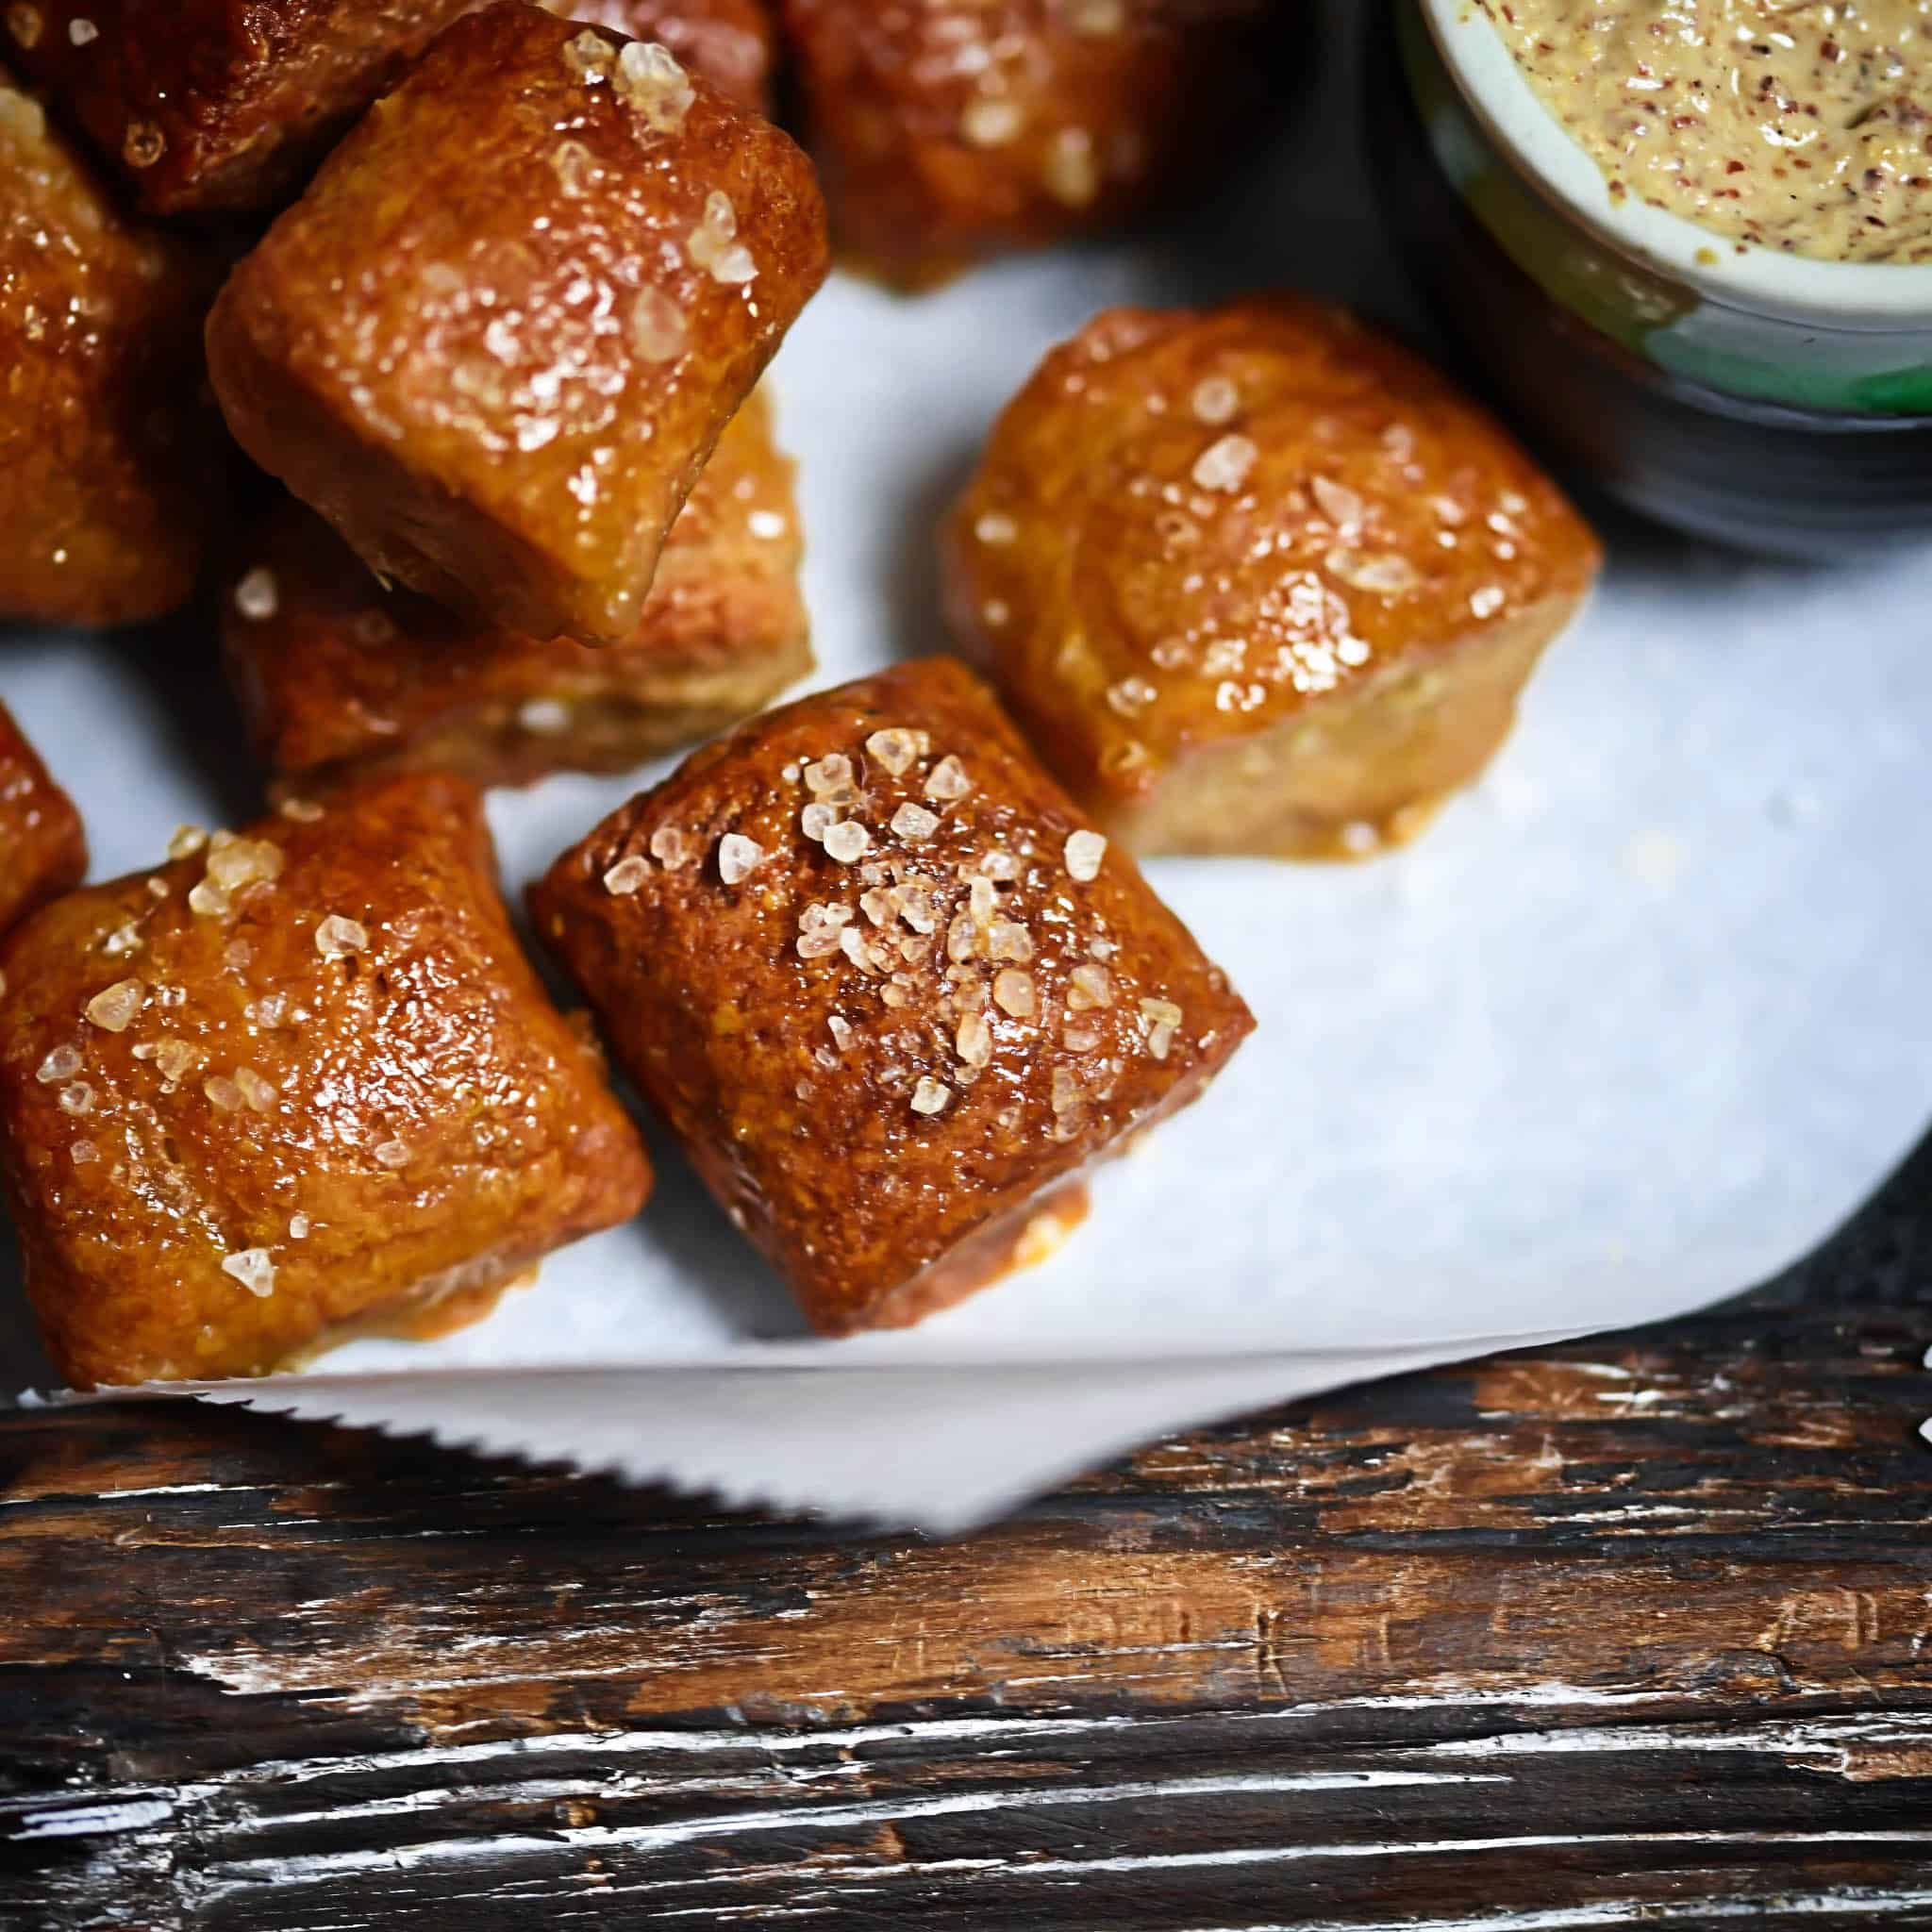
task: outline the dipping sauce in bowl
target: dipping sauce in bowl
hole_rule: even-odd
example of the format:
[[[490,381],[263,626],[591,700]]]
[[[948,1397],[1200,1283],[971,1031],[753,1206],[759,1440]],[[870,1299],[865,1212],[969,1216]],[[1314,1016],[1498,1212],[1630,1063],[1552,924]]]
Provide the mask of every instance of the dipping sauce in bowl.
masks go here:
[[[1485,8],[1544,104],[1604,173],[1612,198],[1632,195],[1740,243],[1845,262],[1932,262],[1932,0],[1485,0]]]
[[[1932,0],[1396,0],[1379,14],[1370,71],[1383,196],[1409,268],[1498,396],[1560,465],[1648,515],[1753,548],[1837,558],[1877,545],[1932,539]]]

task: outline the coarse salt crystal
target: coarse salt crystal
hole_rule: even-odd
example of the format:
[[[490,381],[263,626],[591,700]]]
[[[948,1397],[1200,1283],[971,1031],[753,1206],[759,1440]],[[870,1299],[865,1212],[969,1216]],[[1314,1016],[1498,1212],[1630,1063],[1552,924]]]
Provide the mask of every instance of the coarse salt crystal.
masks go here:
[[[278,608],[278,589],[274,573],[265,567],[257,567],[248,571],[236,584],[233,593],[234,606],[242,616],[251,622],[261,622],[275,617]]]
[[[687,862],[691,855],[684,833],[674,825],[662,825],[654,830],[649,842],[650,854],[668,871],[677,871]]]
[[[1364,501],[1356,491],[1318,475],[1310,480],[1310,491],[1323,515],[1341,529],[1358,525],[1366,515]]]
[[[928,841],[938,829],[940,821],[934,813],[909,801],[898,807],[891,822],[891,828],[898,837],[909,843],[920,843]]]
[[[1103,835],[1085,829],[1071,834],[1065,842],[1064,857],[1069,874],[1077,882],[1090,882],[1097,877],[1108,842]]]
[[[49,1051],[37,1070],[35,1078],[42,1085],[69,1079],[72,1075],[79,1072],[83,1063],[82,1056],[77,1047],[70,1043],[64,1043]]]
[[[1031,934],[1024,924],[1015,921],[994,920],[988,925],[987,945],[989,956],[993,959],[1024,963],[1032,959],[1034,949]]]
[[[208,835],[204,828],[192,824],[181,824],[172,834],[166,849],[168,858],[177,860],[191,857],[202,849],[208,842]]]
[[[317,924],[314,933],[314,944],[323,958],[334,958],[367,950],[371,941],[367,929],[361,923],[341,915],[329,914]]]
[[[1084,37],[1106,37],[1123,32],[1126,20],[1125,0],[1074,0],[1070,15],[1070,22],[1075,33]]]
[[[924,752],[927,742],[925,734],[902,727],[886,727],[873,733],[866,741],[866,751],[888,774],[895,777],[903,775]]]
[[[949,958],[956,962],[963,962],[973,958],[980,945],[980,928],[969,912],[962,910],[956,915],[949,925],[947,936],[947,950]]]
[[[939,761],[927,777],[924,793],[928,799],[941,803],[956,802],[969,795],[973,787],[958,758],[949,754]]]
[[[1024,124],[1024,111],[1018,103],[1002,97],[975,96],[960,114],[959,131],[969,144],[982,149],[1006,145],[1017,138]]]
[[[923,1076],[916,1084],[910,1104],[913,1111],[924,1116],[933,1116],[942,1111],[952,1097],[951,1090],[938,1081]]]
[[[75,1116],[83,1115],[91,1109],[93,1102],[93,1090],[88,1083],[77,1081],[62,1087],[58,1096],[58,1105],[64,1112]]]
[[[401,1169],[409,1162],[410,1151],[407,1143],[398,1139],[391,1139],[376,1144],[372,1150],[372,1157],[383,1167],[392,1171]]]
[[[1049,146],[1041,175],[1048,192],[1065,206],[1078,208],[1091,204],[1097,197],[1102,180],[1091,133],[1081,127],[1066,127],[1056,132]]]
[[[69,25],[69,36],[71,43],[76,47],[87,45],[99,38],[99,28],[89,19],[76,17]]]
[[[1368,554],[1347,546],[1338,546],[1327,551],[1324,563],[1329,574],[1353,589],[1387,595],[1398,595],[1416,590],[1423,580],[1412,563],[1395,552]]]
[[[803,773],[804,781],[814,797],[833,803],[848,802],[856,793],[854,768],[849,758],[841,754],[834,753],[806,766]]]
[[[613,896],[634,895],[648,874],[648,862],[640,856],[632,855],[618,861],[604,873],[602,881],[607,891]]]
[[[1082,962],[1073,968],[1070,977],[1068,1004],[1071,1010],[1077,1011],[1112,1006],[1114,997],[1112,980],[1106,968],[1091,962]]]
[[[1029,974],[1008,967],[996,974],[992,985],[992,996],[995,1003],[1011,1017],[1024,1019],[1032,1017],[1036,1008],[1034,982]]]
[[[640,357],[653,364],[674,361],[684,353],[690,337],[684,312],[669,295],[653,287],[641,291],[630,311],[630,344]]]
[[[718,863],[721,879],[727,885],[737,885],[762,863],[766,856],[762,847],[749,838],[731,832],[721,839],[718,848]]]
[[[847,820],[831,824],[824,832],[823,843],[827,856],[841,863],[853,863],[859,859],[869,848],[871,841],[868,829],[858,822]]]
[[[630,42],[618,53],[614,92],[657,133],[674,133],[679,130],[696,95],[684,71],[668,48],[655,42]]]
[[[167,1084],[175,1085],[198,1063],[200,1056],[197,1050],[189,1042],[174,1038],[164,1038],[156,1043],[154,1058]]]
[[[1152,1056],[1159,1061],[1167,1058],[1174,1033],[1184,1017],[1179,1007],[1164,999],[1148,997],[1139,1001],[1139,1009],[1147,1027],[1147,1045]]]
[[[1196,420],[1207,425],[1221,426],[1233,420],[1240,408],[1240,391],[1233,380],[1224,375],[1210,375],[1198,382],[1191,392],[1191,407]]]
[[[256,1296],[265,1298],[273,1293],[275,1271],[269,1250],[256,1246],[225,1257],[221,1264],[223,1271],[232,1276]]]
[[[1017,540],[1019,526],[1012,517],[1003,512],[990,511],[979,516],[974,525],[974,535],[981,543],[996,547],[1009,545]]]
[[[559,735],[570,729],[571,712],[566,705],[555,699],[536,698],[523,703],[517,714],[518,726],[531,735],[546,736]]]
[[[264,1112],[271,1110],[277,1097],[275,1088],[256,1070],[250,1067],[242,1066],[235,1069],[233,1075],[234,1082],[246,1105],[256,1111]]]
[[[207,867],[207,878],[225,893],[232,893],[253,884],[273,882],[284,869],[285,856],[280,847],[268,841],[235,839],[210,850]]]
[[[1229,492],[1239,490],[1249,475],[1258,457],[1258,448],[1250,438],[1237,434],[1230,434],[1220,439],[1202,453],[1191,470],[1192,480],[1201,490]]]
[[[974,1010],[962,1017],[957,1028],[955,1044],[958,1057],[972,1067],[984,1066],[990,1062],[992,1051],[992,1038],[990,1026],[983,1013]]]
[[[601,35],[587,28],[565,44],[562,50],[563,62],[574,75],[591,84],[602,81],[609,72],[615,49]]]
[[[143,982],[138,978],[126,978],[110,986],[94,995],[85,1007],[86,1017],[95,1026],[117,1034],[125,1030],[141,1008],[144,991]]]

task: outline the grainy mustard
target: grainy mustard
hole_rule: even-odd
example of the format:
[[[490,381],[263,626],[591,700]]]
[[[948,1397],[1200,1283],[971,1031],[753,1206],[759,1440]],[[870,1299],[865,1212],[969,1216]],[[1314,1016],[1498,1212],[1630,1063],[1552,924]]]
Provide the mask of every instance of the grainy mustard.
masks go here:
[[[1603,171],[1614,198],[1638,197],[1732,240],[1816,258],[1906,264],[1932,260],[1932,0],[1480,0],[1543,101]]]

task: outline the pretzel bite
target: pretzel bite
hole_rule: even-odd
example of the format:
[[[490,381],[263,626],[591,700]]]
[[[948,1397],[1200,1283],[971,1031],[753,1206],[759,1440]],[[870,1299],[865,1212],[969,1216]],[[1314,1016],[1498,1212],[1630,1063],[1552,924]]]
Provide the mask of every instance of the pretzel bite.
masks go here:
[[[769,116],[771,78],[776,54],[773,22],[763,0],[542,0],[552,11],[585,24],[607,27],[638,39],[660,41],[691,73],[698,74],[748,108]]]
[[[810,1322],[827,1335],[912,1323],[988,1284],[1066,1219],[1082,1174],[1136,1132],[1195,1098],[1253,1025],[1246,1008],[1117,846],[1109,846],[1040,769],[982,683],[957,660],[934,658],[773,711],[691,758],[675,776],[605,820],[532,890],[533,917],[599,1012],[619,1058],[669,1123],[725,1208],[787,1277]]]
[[[841,250],[869,271],[908,287],[929,286],[985,256],[1044,244],[1111,225],[1182,186],[1216,156],[1239,150],[1238,133],[1267,96],[1266,27],[1272,0],[909,0],[887,8],[869,0],[785,0],[785,13]]]
[[[69,796],[50,777],[43,764],[4,705],[0,703],[0,935],[41,904],[77,886],[86,870],[87,849],[80,818]]]
[[[454,776],[409,774],[261,821],[239,837],[179,832],[161,869],[74,893],[42,909],[0,949],[0,1167],[25,1254],[26,1286],[53,1361],[77,1386],[260,1374],[361,1331],[437,1333],[486,1313],[503,1288],[553,1247],[634,1213],[650,1177],[634,1131],[606,1085],[597,1053],[548,1003],[513,937],[493,880],[493,858],[476,793]]]
[[[1578,610],[1601,559],[1596,539],[1552,483],[1488,416],[1415,358],[1341,310],[1277,296],[1196,312],[1107,312],[1052,353],[998,421],[978,471],[941,537],[948,608],[961,645],[991,664],[1008,701],[1073,794],[1122,842],[1140,852],[1250,853],[1304,858],[1358,856],[1414,834],[1444,794],[1474,779],[1508,733],[1518,694],[1543,649]]]
[[[210,368],[222,408],[243,448],[329,520],[373,569],[489,624],[527,636],[619,644],[635,634],[664,537],[717,440],[826,269],[824,210],[808,161],[787,138],[650,43],[629,42],[504,0],[447,29],[404,83],[365,118],[225,285],[208,325]]]
[[[224,640],[229,670],[263,758],[290,788],[309,792],[371,767],[445,767],[485,784],[524,784],[557,770],[619,771],[730,726],[811,670],[808,623],[796,581],[802,548],[789,461],[774,447],[764,395],[757,391],[728,426],[672,531],[635,636],[607,651],[487,629],[409,591],[385,591],[319,517],[291,502],[271,520],[224,608]]]
[[[170,213],[267,209],[291,191],[358,113],[390,86],[441,29],[475,0],[13,0],[0,10],[0,46],[43,89],[65,119],[78,125],[149,212]]]
[[[42,107],[0,75],[0,616],[56,623],[117,624],[158,616],[187,598],[198,572],[210,508],[212,415],[204,406],[199,328],[215,283],[211,268],[186,245],[128,224],[48,124]]]

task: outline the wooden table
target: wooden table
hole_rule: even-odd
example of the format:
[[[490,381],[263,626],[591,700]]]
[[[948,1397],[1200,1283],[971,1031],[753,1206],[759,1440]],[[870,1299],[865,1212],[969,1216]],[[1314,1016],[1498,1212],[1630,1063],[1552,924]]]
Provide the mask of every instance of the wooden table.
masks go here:
[[[1869,1211],[1811,1264],[1725,1311],[1653,1331],[1412,1377],[1166,1442],[958,1543],[733,1515],[660,1494],[185,1405],[11,1415],[0,1429],[0,1925],[244,1929],[248,1932],[747,1925],[1108,1928],[1762,1926],[1932,1926],[1932,1458],[1916,1427],[1932,1409],[1932,1142]]]

